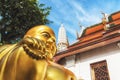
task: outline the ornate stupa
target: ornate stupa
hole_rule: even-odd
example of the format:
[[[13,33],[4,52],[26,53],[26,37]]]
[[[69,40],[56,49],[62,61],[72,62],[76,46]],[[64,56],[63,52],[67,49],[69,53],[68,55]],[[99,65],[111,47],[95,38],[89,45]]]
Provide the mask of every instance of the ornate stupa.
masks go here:
[[[63,50],[67,49],[68,44],[68,40],[66,35],[66,31],[63,24],[62,23],[59,29],[58,36],[58,41],[57,48],[58,52]]]

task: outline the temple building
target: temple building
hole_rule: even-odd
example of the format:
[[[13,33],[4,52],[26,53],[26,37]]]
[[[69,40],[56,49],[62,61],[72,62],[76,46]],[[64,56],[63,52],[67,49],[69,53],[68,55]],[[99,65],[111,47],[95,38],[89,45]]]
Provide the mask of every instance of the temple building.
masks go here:
[[[120,71],[120,62],[119,64],[120,58],[120,11],[113,13],[107,16],[107,17],[104,15],[101,22],[99,23],[86,28],[86,29],[83,30],[82,35],[81,35],[77,38],[77,42],[70,45],[66,46],[67,49],[62,51],[58,51],[54,58],[56,62],[64,66],[74,72],[74,73],[77,77],[78,80],[120,80],[120,75],[119,77]],[[62,41],[63,40],[59,40],[59,43],[65,43],[60,41]],[[66,36],[66,34],[63,34],[64,35]],[[62,24],[61,26],[63,26]],[[60,34],[62,35],[62,33]],[[61,39],[63,39],[62,37]],[[66,39],[65,40],[66,42]]]

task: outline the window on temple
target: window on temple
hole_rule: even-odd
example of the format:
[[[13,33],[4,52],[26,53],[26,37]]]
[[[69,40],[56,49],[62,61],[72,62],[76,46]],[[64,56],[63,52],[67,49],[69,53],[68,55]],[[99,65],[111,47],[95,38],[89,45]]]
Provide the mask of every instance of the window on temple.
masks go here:
[[[91,70],[92,80],[110,80],[109,75],[107,64],[106,60],[102,60],[104,61],[100,61],[95,63],[90,64],[91,68]]]

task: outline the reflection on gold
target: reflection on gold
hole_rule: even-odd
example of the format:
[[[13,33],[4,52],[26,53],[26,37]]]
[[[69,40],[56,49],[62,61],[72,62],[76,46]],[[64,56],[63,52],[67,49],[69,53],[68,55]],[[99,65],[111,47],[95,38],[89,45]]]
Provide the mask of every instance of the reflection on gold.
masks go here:
[[[76,78],[72,72],[59,65],[55,63],[54,63],[52,59],[56,52],[56,40],[55,35],[52,29],[47,26],[43,25],[38,25],[40,26],[36,26],[29,30],[24,37],[19,43],[12,45],[5,45],[0,47],[0,80],[76,80]]]

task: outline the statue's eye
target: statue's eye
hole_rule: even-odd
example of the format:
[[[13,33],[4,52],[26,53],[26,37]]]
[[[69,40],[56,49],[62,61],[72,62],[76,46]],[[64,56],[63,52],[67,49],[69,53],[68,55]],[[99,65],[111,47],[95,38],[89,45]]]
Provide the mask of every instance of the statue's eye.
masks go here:
[[[45,38],[49,38],[50,36],[50,34],[46,32],[42,33],[42,34]]]

